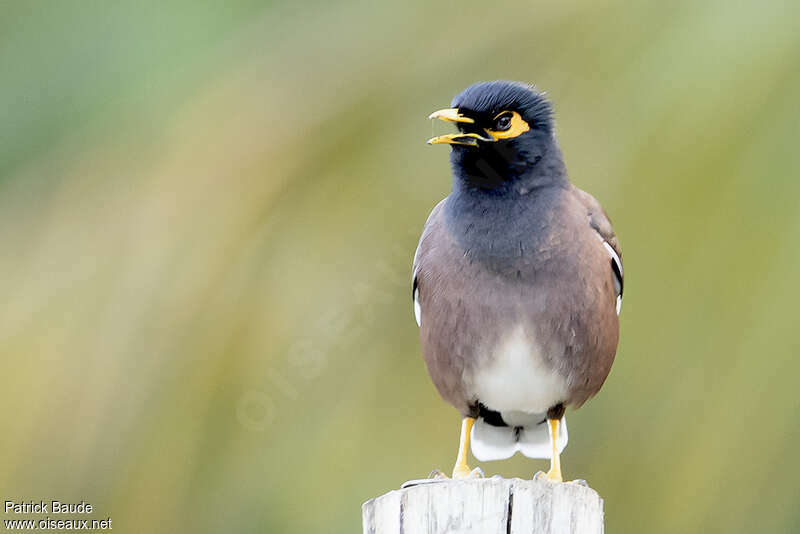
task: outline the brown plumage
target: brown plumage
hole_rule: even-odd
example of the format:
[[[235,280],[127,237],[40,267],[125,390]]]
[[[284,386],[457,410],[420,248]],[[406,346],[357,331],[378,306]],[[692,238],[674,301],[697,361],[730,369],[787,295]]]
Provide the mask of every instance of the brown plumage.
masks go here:
[[[455,98],[447,120],[457,120],[461,133],[432,140],[452,144],[453,192],[434,208],[426,224],[414,259],[414,296],[419,318],[422,352],[431,377],[441,396],[468,418],[479,418],[473,433],[473,452],[488,459],[506,457],[519,449],[528,456],[543,457],[542,440],[547,438],[544,419],[561,419],[564,407],[578,408],[599,391],[611,369],[618,341],[618,303],[623,289],[620,245],[602,208],[592,196],[569,183],[560,150],[552,129],[552,110],[546,100],[528,86],[503,81],[475,85]],[[517,125],[525,121],[519,134],[503,137],[501,127]],[[495,122],[497,115],[516,113],[514,121]]]

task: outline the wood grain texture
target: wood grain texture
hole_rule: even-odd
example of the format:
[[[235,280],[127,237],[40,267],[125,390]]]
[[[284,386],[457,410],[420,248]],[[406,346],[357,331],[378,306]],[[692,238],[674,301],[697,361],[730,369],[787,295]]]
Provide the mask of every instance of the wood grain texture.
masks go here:
[[[554,483],[543,480],[506,479],[493,477],[488,479],[450,480],[432,482],[393,491],[364,503],[362,510],[364,534],[554,534],[602,534],[604,529],[603,516],[603,501],[594,490],[578,483]]]

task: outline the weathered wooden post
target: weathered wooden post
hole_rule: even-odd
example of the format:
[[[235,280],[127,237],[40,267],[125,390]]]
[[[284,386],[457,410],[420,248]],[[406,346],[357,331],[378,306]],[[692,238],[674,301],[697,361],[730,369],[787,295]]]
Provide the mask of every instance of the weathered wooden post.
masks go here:
[[[594,490],[580,483],[555,483],[545,480],[504,479],[497,476],[485,479],[449,480],[431,481],[393,491],[368,501],[362,505],[363,534],[602,534],[604,530],[602,499]]]

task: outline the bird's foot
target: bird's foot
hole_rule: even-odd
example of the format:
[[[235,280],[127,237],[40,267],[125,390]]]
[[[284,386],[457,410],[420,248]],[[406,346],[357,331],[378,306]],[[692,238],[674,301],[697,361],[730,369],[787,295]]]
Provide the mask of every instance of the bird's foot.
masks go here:
[[[560,483],[563,482],[563,478],[561,474],[560,470],[554,470],[552,469],[546,473],[539,471],[534,475],[533,480],[545,480],[551,482],[556,482]]]
[[[464,465],[462,466],[458,466],[453,470],[452,479],[458,480],[463,479],[471,479],[484,478],[484,474],[481,468],[478,467],[470,470],[468,466]],[[428,476],[428,480],[447,480],[451,479],[445,473],[438,469],[434,469]]]
[[[440,480],[449,479],[449,478],[445,473],[438,469],[434,469],[428,476],[427,478],[429,479],[436,480]]]
[[[484,478],[484,473],[480,467],[475,468],[471,470],[466,464],[458,466],[454,467],[452,478],[455,479],[469,479]]]

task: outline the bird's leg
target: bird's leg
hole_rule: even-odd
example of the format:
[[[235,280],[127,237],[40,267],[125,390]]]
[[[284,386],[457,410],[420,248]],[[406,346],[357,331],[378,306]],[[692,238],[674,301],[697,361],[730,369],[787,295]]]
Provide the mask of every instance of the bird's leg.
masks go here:
[[[453,470],[452,479],[468,478],[472,473],[472,472],[467,464],[467,457],[469,448],[470,436],[475,419],[471,417],[465,417],[462,421],[458,456]]]
[[[561,482],[563,481],[561,470],[560,456],[557,445],[560,425],[560,419],[552,419],[548,418],[549,430],[552,448],[551,463],[550,469],[546,475],[547,479],[552,481]]]

